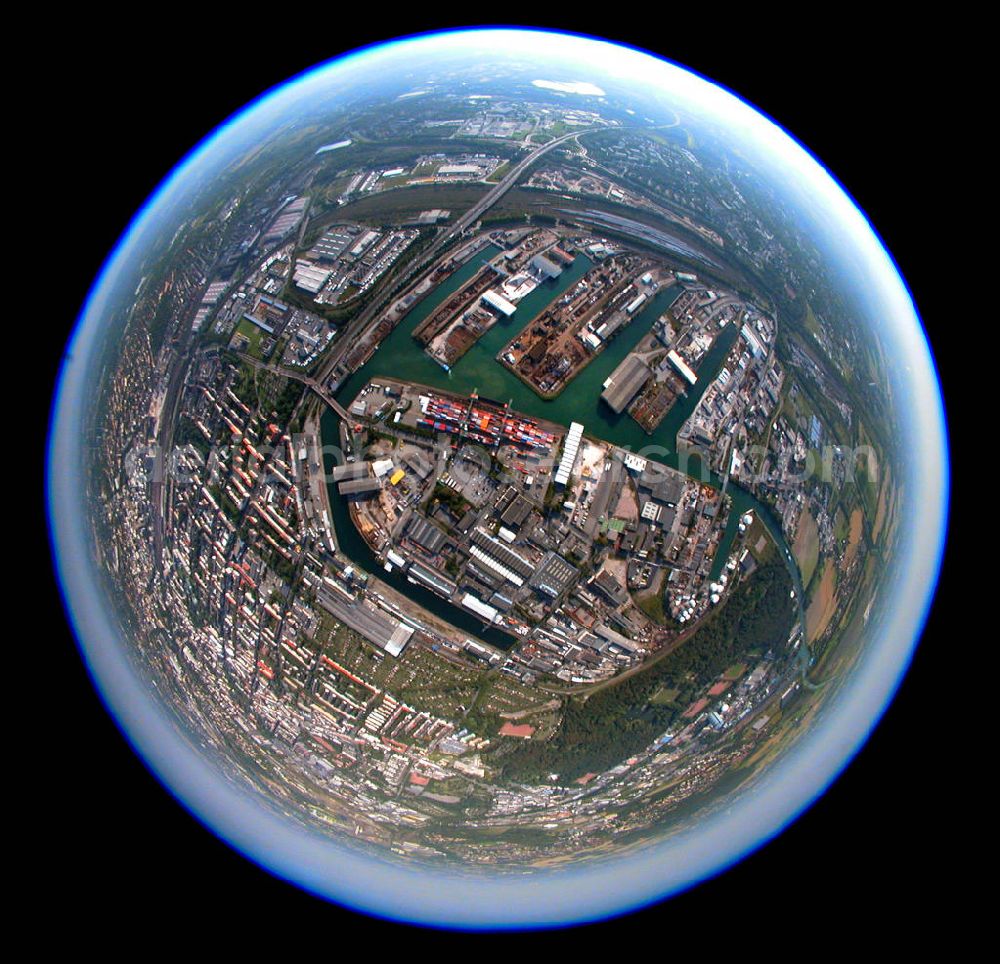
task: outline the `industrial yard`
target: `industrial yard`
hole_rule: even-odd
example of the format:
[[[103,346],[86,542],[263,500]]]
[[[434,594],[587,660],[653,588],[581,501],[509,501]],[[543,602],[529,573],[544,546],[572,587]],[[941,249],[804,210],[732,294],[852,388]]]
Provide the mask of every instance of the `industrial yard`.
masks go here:
[[[301,156],[275,163],[254,193],[223,196],[193,241],[182,230],[169,272],[154,267],[136,299],[136,317],[166,319],[153,338],[141,324],[127,330],[108,393],[100,446],[101,543],[161,690],[288,793],[285,803],[326,832],[342,823],[364,844],[491,865],[548,858],[568,843],[596,853],[707,792],[796,713],[814,653],[834,648],[856,588],[873,579],[872,546],[892,532],[901,504],[886,474],[851,475],[864,412],[820,358],[817,346],[855,343],[828,333],[829,303],[803,336],[787,318],[800,298],[822,301],[802,280],[795,244],[779,241],[766,204],[743,216],[745,181],[692,161],[701,150],[635,133],[632,123],[553,100],[445,98],[430,90],[389,104],[378,128],[311,133]],[[828,475],[810,479],[804,469],[816,456]],[[654,180],[666,168],[677,189]]]
[[[499,360],[543,397],[550,398],[559,394],[621,328],[629,324],[663,282],[672,277],[666,269],[655,268],[647,261],[634,255],[620,255],[607,258],[588,271],[585,275],[542,314],[528,323],[498,354]],[[542,268],[554,278],[563,270],[551,261]]]

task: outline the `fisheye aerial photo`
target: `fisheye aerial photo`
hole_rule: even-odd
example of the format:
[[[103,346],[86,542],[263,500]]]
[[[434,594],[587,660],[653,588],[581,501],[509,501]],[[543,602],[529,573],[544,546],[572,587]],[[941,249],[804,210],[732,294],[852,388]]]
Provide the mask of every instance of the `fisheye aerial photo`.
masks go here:
[[[390,920],[455,929],[527,929],[598,921],[666,899],[721,873],[789,827],[844,771],[887,709],[916,648],[935,588],[945,542],[949,479],[945,417],[934,361],[906,283],[867,217],[823,165],[777,123],[712,79],[630,46],[576,34],[517,28],[453,30],[395,39],[388,27],[383,42],[342,53],[272,88],[214,130],[200,130],[109,252],[67,343],[53,400],[47,458],[47,502],[53,559],[68,619],[105,710],[163,789],[246,862],[336,905]]]

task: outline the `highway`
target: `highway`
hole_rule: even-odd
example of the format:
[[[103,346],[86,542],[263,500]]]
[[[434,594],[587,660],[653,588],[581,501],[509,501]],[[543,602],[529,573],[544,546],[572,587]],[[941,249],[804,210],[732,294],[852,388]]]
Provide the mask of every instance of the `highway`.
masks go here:
[[[244,363],[261,370],[269,371],[294,380],[298,381],[314,391],[328,406],[332,408],[341,419],[348,421],[350,416],[346,409],[329,394],[316,379],[303,372],[277,364],[264,362],[246,353],[238,352],[239,357]]]
[[[409,265],[398,280],[404,285],[431,264],[445,246],[471,226],[516,183],[527,168],[546,153],[566,142],[592,130],[588,128],[563,135],[531,152],[514,166],[502,180],[440,235],[434,241],[416,260]],[[387,296],[374,300],[356,316],[338,338],[331,352],[317,371],[316,382],[321,385],[325,384],[346,352],[355,346],[367,333],[367,329],[376,321],[379,314],[384,309]]]
[[[593,129],[589,128],[568,133],[532,151],[514,166],[500,182],[449,227],[439,235],[424,253],[406,268],[399,281],[406,284],[429,265],[446,245],[472,225],[516,183],[527,168],[547,152]],[[247,362],[302,382],[319,395],[347,423],[350,416],[323,388],[343,356],[374,324],[388,299],[388,294],[375,299],[348,324],[314,378],[278,365],[266,365],[248,356],[240,356]],[[187,324],[197,309],[197,303],[193,303],[181,320],[181,339],[175,351],[183,363],[172,366],[166,391],[158,442],[163,453],[171,450],[182,385],[186,378],[191,359],[190,349],[195,337]],[[163,466],[151,487],[154,558],[159,566],[163,546],[169,493],[162,477]],[[307,217],[303,216],[299,241],[304,233]]]

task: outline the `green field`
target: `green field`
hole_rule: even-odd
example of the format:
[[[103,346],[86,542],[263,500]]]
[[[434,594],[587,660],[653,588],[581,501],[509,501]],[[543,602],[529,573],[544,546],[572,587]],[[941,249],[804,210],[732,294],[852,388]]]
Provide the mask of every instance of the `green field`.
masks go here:
[[[329,218],[329,223],[336,221],[355,221],[375,225],[397,225],[410,221],[423,211],[437,208],[449,210],[453,220],[478,201],[488,189],[485,185],[476,183],[461,184],[421,185],[402,187],[369,195],[337,208]],[[315,228],[326,224],[327,220],[323,219]]]
[[[245,352],[257,358],[262,358],[261,345],[267,335],[260,327],[245,319],[241,319],[234,332],[234,337],[241,335],[248,339],[248,343]]]
[[[652,705],[662,705],[667,706],[675,703],[681,691],[677,688],[663,687],[655,693],[653,697],[649,700]]]
[[[655,592],[635,597],[635,603],[649,618],[659,625],[665,625],[667,618],[663,603],[663,599],[662,592]]]

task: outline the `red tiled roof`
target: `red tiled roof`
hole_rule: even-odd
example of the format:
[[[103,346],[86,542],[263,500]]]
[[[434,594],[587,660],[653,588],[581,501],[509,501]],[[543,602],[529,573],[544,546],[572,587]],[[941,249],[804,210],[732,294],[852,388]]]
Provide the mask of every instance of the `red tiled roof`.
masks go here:
[[[517,725],[506,721],[499,731],[500,735],[520,737],[520,738],[529,739],[534,732],[535,728],[528,724],[523,724]]]

